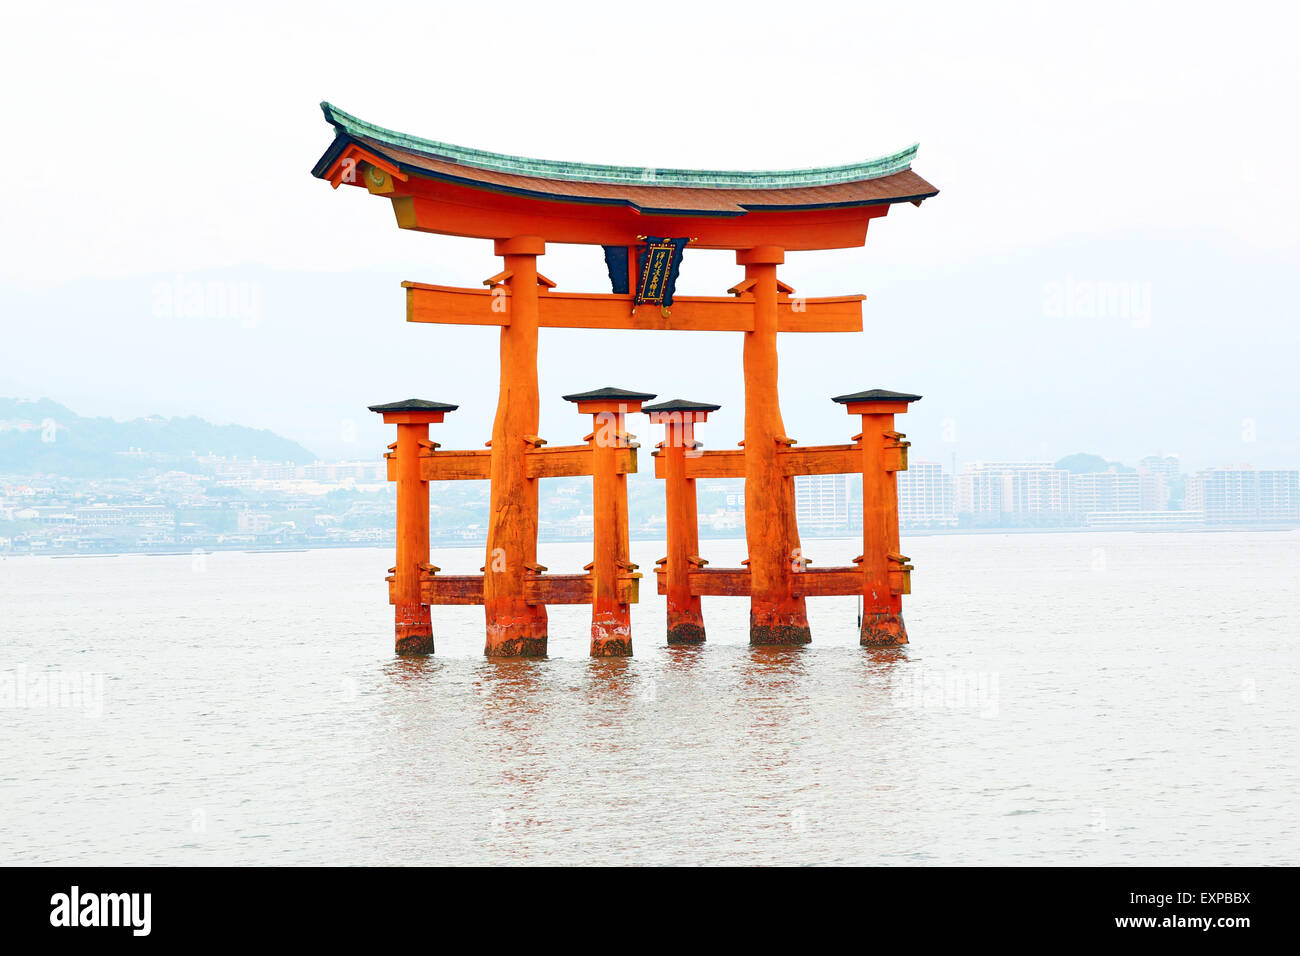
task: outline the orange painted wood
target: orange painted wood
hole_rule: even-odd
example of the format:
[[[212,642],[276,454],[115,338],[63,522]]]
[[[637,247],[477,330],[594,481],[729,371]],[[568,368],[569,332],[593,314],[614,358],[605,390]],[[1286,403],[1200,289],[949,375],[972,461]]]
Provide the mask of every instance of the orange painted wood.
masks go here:
[[[708,478],[729,478],[745,476],[745,454],[743,450],[704,450],[685,457],[684,464],[686,477],[691,479]],[[654,457],[656,478],[664,479],[668,475],[666,458],[661,454]]]
[[[864,572],[858,567],[845,567],[808,568],[792,574],[792,593],[806,597],[862,594]],[[747,568],[692,569],[687,576],[691,594],[697,596],[743,596],[751,594],[750,575]],[[657,571],[657,590],[660,595],[669,595],[670,577],[665,566]]]
[[[396,468],[396,559],[390,597],[395,609],[395,645],[398,653],[430,653],[433,649],[431,618],[427,607],[420,594],[420,565],[429,563],[429,496],[427,483],[421,480],[419,470],[421,442],[428,442],[428,423],[398,423],[396,447],[389,465]]]
[[[591,652],[592,657],[630,656],[632,652],[629,604],[620,600],[618,584],[630,562],[626,477],[616,471],[617,452],[628,446],[624,409],[639,410],[639,402],[631,406],[610,404],[605,410],[593,408],[593,429],[590,440],[593,468],[593,532]],[[583,402],[578,407],[593,406],[598,403]]]
[[[420,476],[423,481],[473,480],[490,479],[491,450],[439,450],[420,457]],[[591,451],[589,445],[528,448],[525,452],[525,470],[528,479],[588,476],[592,474]],[[636,473],[637,467],[635,455],[631,449],[619,449],[613,466],[618,474]],[[388,480],[395,481],[397,477],[396,459],[388,458]]]
[[[843,208],[775,211],[755,210],[740,216],[652,215],[621,205],[567,203],[536,199],[413,176],[392,194],[392,203],[398,227],[450,235],[495,239],[507,236],[536,235],[549,242],[606,245],[634,245],[640,235],[692,236],[694,247],[739,250],[774,242],[789,250],[859,247],[864,244],[869,220],[887,215],[889,205]]]
[[[859,474],[862,467],[862,450],[855,444],[828,446],[788,447],[780,451],[779,455],[784,473],[790,476],[836,474]]]
[[[693,570],[689,574],[690,593],[700,596],[745,596],[751,594],[751,576],[748,568],[706,568]]]
[[[746,535],[750,565],[750,641],[756,644],[802,644],[811,640],[804,598],[792,590],[793,565],[802,554],[796,522],[793,479],[783,470],[780,439],[788,435],[779,409],[777,348],[778,314],[777,264],[784,262],[784,250],[773,246],[760,246],[737,253],[737,261],[744,266],[754,304],[754,331],[745,334],[743,353],[745,392],[745,423],[744,427]]]
[[[633,312],[631,296],[593,293],[550,293],[543,304],[542,327],[633,330],[746,331],[752,323],[752,311],[747,305],[729,297],[682,296],[676,298],[668,316],[663,316],[658,306],[642,305]]]
[[[325,173],[325,177],[335,189],[346,181],[350,184],[365,184],[362,167],[363,163],[373,166],[399,182],[407,182],[409,177],[396,166],[377,156],[372,152],[352,143],[344,150]]]
[[[423,456],[420,462],[422,478],[427,481],[463,480],[490,479],[491,455],[490,450],[439,450]]]
[[[527,470],[529,478],[589,476],[593,474],[593,459],[590,445],[533,448],[527,452]],[[636,473],[637,469],[635,451],[629,448],[620,448],[615,450],[612,464],[615,474]]]
[[[894,411],[880,402],[871,412],[861,414],[862,429],[859,439],[863,463],[863,552],[861,565],[864,575],[863,612],[860,643],[870,646],[894,646],[908,643],[901,613],[901,592],[910,589],[910,575],[900,576],[901,566],[889,556],[899,554],[900,544],[896,472],[890,465],[896,465],[901,436],[894,429]],[[905,412],[908,407],[904,404],[900,411]]]
[[[461,575],[438,574],[425,577],[421,584],[422,599],[428,605],[482,605],[484,601],[484,574]]]
[[[776,451],[782,473],[789,476],[831,474],[859,474],[862,469],[862,454],[859,446],[852,444],[830,446],[782,447]],[[707,450],[685,458],[685,475],[691,479],[706,478],[729,478],[745,476],[745,450]],[[665,455],[654,456],[656,478],[666,478],[668,474]]]
[[[484,602],[487,629],[485,652],[488,656],[541,656],[547,652],[547,619],[545,607],[529,603],[524,592],[528,564],[536,564],[538,510],[537,481],[527,476],[527,437],[538,434],[540,409],[537,366],[538,302],[537,256],[544,251],[544,242],[536,236],[515,234],[515,238],[496,242],[496,252],[503,257],[510,294],[510,324],[501,328],[499,393],[490,454],[490,507],[485,565]]]
[[[547,574],[530,577],[526,583],[526,593],[530,602],[537,604],[592,604],[595,583],[591,574]],[[638,579],[624,574],[616,583],[615,594],[622,603],[629,604],[638,602]]]
[[[863,330],[862,303],[866,298],[862,295],[808,298],[788,301],[778,300],[778,332],[859,332]]]
[[[891,472],[904,471],[908,470],[908,448],[910,443],[899,441],[885,445],[884,466],[886,470]]]
[[[525,591],[528,601],[533,604],[590,604],[592,599],[592,583],[590,574],[581,574],[532,576],[526,580]]]
[[[590,573],[529,575],[525,578],[524,597],[530,605],[542,606],[552,604],[592,604],[593,582]],[[484,605],[484,574],[457,575],[441,574],[425,575],[420,583],[420,600],[427,605]],[[617,581],[615,593],[623,603],[638,603],[638,578],[625,575]]]
[[[706,638],[700,599],[691,591],[689,576],[693,567],[689,558],[698,553],[698,526],[696,482],[686,474],[687,450],[694,447],[694,422],[690,416],[665,421],[665,438],[661,453],[665,481],[667,553],[659,581],[662,593],[667,596],[667,639],[669,643],[702,643]],[[656,472],[660,470],[657,457]]]
[[[406,318],[408,322],[497,326],[505,326],[510,323],[509,294],[488,289],[475,289],[402,282],[406,292]]]
[[[677,296],[667,317],[656,306],[644,305],[634,311],[631,296],[596,293],[550,292],[538,297],[540,328],[583,328],[633,330],[750,331],[753,326],[753,301],[751,297]],[[424,323],[502,326],[509,325],[511,294],[496,290],[444,286],[405,281],[407,321]],[[778,332],[861,332],[863,295],[792,299],[778,301]]]
[[[844,595],[856,595],[862,593],[864,577],[861,568],[855,566],[841,567],[807,568],[792,575],[792,583],[795,593],[810,597]]]

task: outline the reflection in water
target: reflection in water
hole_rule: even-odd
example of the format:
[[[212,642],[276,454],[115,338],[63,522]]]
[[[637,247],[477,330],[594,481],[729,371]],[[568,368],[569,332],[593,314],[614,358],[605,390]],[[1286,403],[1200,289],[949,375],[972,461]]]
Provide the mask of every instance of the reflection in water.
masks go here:
[[[411,657],[394,657],[383,664],[382,671],[389,684],[398,686],[412,684],[433,676],[444,662],[435,656]]]
[[[742,669],[742,674],[748,679],[753,679],[761,687],[788,686],[788,682],[794,681],[805,672],[806,647],[802,646],[795,647],[778,645],[751,645],[746,648],[745,665]]]
[[[890,694],[898,684],[906,679],[907,668],[911,661],[908,654],[908,645],[900,647],[884,648],[862,648],[861,671],[868,678],[863,688],[879,693]]]
[[[591,703],[615,704],[626,701],[635,691],[637,682],[636,666],[631,658],[592,658],[586,661],[585,669],[587,698]]]
[[[497,738],[510,738],[526,736],[533,730],[547,700],[547,694],[543,692],[548,676],[545,659],[486,658],[473,670],[473,684],[477,705],[474,710],[484,731]]]
[[[706,644],[689,644],[665,645],[663,649],[663,659],[667,671],[672,674],[684,677],[688,676],[698,668],[706,665],[707,655],[711,649]]]

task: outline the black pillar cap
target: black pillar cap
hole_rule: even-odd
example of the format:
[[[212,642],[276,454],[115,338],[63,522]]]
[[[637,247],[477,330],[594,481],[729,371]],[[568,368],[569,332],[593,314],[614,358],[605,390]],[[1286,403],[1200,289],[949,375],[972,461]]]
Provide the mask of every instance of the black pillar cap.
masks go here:
[[[581,393],[575,393],[562,396],[564,400],[577,403],[578,402],[609,400],[614,401],[647,401],[656,397],[654,393],[647,393],[632,391],[609,386]]]
[[[412,398],[404,400],[383,404],[368,406],[368,410],[375,413],[422,412],[450,412],[458,409],[459,405]]]
[[[675,399],[652,405],[642,405],[642,412],[711,412],[719,410],[721,406],[716,404],[680,399]]]
[[[920,400],[922,396],[916,394],[897,392],[884,389],[871,389],[855,393],[838,396],[833,398],[834,402],[844,404],[875,401],[912,402]]]

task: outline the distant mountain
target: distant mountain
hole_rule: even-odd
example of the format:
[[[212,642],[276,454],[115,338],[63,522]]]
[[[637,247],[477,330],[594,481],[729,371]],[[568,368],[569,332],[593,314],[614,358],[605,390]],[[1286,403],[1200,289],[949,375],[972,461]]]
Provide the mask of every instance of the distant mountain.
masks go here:
[[[195,456],[212,456],[305,464],[316,460],[316,456],[302,445],[271,432],[237,425],[216,425],[196,417],[147,417],[128,421],[84,417],[51,400],[25,401],[0,397],[0,474],[46,474],[76,477],[128,477],[155,470],[196,470]]]
[[[1065,470],[1075,474],[1106,472],[1113,470],[1120,472],[1133,472],[1135,469],[1120,462],[1109,461],[1101,456],[1094,454],[1079,452],[1062,458],[1055,463],[1056,468]]]

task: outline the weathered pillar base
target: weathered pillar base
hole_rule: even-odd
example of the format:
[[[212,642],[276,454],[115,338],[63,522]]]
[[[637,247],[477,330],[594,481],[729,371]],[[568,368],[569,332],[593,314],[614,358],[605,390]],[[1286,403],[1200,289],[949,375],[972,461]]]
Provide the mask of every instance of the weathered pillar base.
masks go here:
[[[529,619],[494,623],[488,623],[484,654],[489,657],[546,657],[548,638],[546,622]]]
[[[593,622],[591,628],[591,636],[590,657],[632,657],[632,642],[629,621],[612,618],[606,621]]]
[[[675,645],[696,644],[705,643],[706,637],[705,631],[702,621],[684,616],[677,620],[670,620],[667,630],[667,643]]]
[[[750,645],[803,645],[811,642],[811,632],[805,613],[801,610],[793,612],[777,613],[770,612],[764,613],[751,609],[750,622]]]
[[[434,653],[434,643],[431,622],[430,607],[421,604],[405,605],[395,605],[395,650],[398,655],[426,655]]]
[[[908,640],[902,616],[894,612],[868,612],[863,614],[860,636],[860,645],[868,647],[887,647],[907,645]]]

